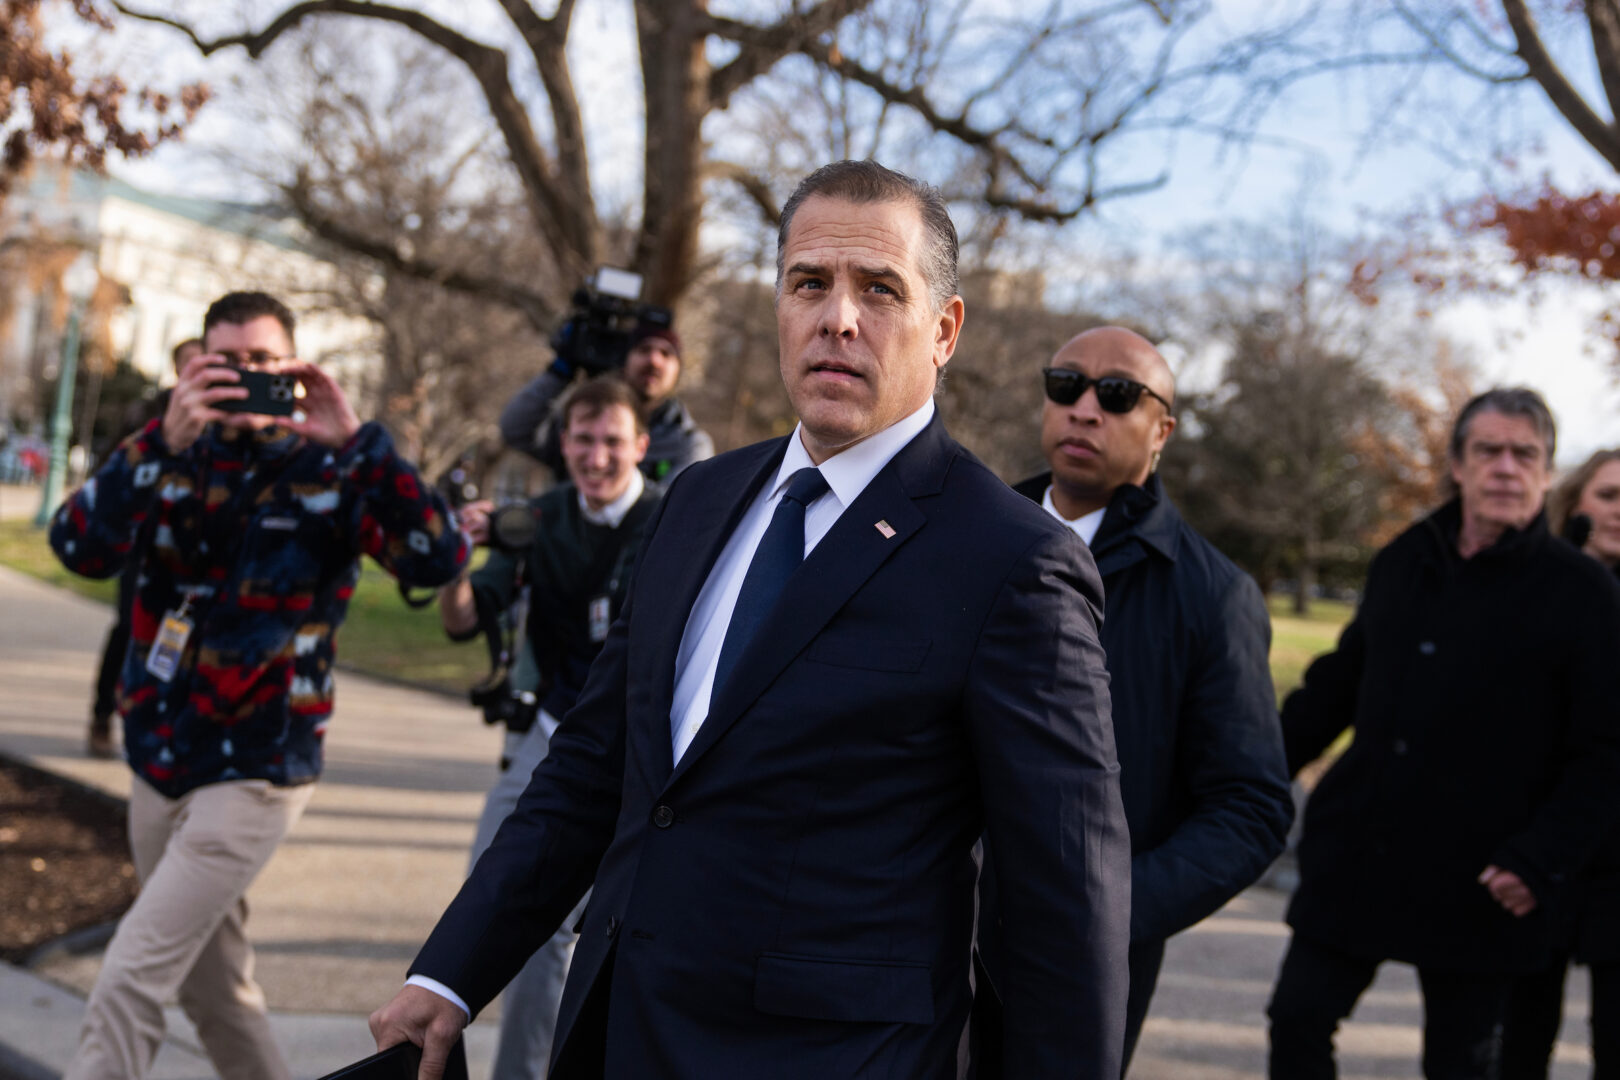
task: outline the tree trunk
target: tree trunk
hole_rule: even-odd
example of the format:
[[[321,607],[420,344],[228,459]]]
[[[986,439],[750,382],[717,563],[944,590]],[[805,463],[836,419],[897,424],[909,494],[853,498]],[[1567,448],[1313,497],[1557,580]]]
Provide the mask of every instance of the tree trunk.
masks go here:
[[[1314,527],[1308,523],[1306,535],[1302,537],[1301,550],[1296,576],[1297,586],[1293,607],[1294,615],[1301,617],[1309,616],[1311,597],[1317,585],[1318,571],[1319,547]]]
[[[706,12],[706,0],[638,0],[635,4],[647,116],[645,140],[643,217],[633,264],[645,274],[644,301],[673,306],[690,284],[698,253],[698,236],[703,204],[701,169],[707,151],[701,135],[701,122],[708,109],[707,95],[710,66],[705,54],[705,38],[696,25],[696,17]]]

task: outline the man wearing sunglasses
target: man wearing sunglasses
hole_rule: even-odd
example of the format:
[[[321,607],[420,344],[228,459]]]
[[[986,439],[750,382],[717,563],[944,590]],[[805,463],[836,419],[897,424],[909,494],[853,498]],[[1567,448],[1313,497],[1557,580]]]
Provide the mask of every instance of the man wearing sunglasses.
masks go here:
[[[1208,915],[1258,878],[1283,848],[1294,811],[1268,660],[1270,624],[1263,598],[1254,582],[1187,525],[1164,492],[1155,468],[1175,425],[1173,377],[1166,363],[1150,342],[1122,327],[1101,327],[1078,335],[1061,348],[1045,370],[1041,448],[1052,469],[1015,487],[1072,529],[1090,547],[1105,586],[1104,646],[1110,675],[1123,798],[1133,846],[1130,973],[1124,1062],[1127,1068],[1157,980],[1166,938]],[[994,939],[983,945],[993,975],[996,965]]]

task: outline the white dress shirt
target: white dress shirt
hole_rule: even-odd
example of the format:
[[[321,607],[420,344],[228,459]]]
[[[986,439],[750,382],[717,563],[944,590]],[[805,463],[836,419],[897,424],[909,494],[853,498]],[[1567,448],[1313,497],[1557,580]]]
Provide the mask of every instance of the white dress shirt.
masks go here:
[[[678,763],[708,715],[720,650],[749,565],[791,477],[801,468],[815,466],[803,445],[801,424],[789,440],[784,458],[774,480],[764,485],[731,535],[699,593],[687,621],[677,657],[671,715],[673,760]],[[932,397],[914,413],[824,461],[819,468],[830,489],[807,508],[805,519],[805,553],[806,557],[882,468],[928,425],[935,411]]]
[[[1052,493],[1053,488],[1050,484],[1044,493],[1042,505],[1050,514],[1078,535],[1082,541],[1089,548],[1102,522],[1106,512],[1106,506],[1073,520],[1064,517],[1054,504]]]
[[[597,510],[592,509],[587,503],[583,492],[577,492],[578,503],[584,518],[590,523],[618,528],[629,511],[641,497],[645,489],[645,482],[639,468],[632,468],[630,481],[624,493],[616,499]]]
[[[699,593],[687,621],[677,656],[675,687],[670,718],[674,761],[678,763],[707,716],[720,650],[746,571],[792,475],[801,468],[815,466],[803,445],[801,424],[789,439],[783,461],[774,480],[763,486],[731,535]],[[936,411],[931,397],[921,408],[882,431],[827,459],[818,467],[830,488],[806,509],[804,554],[808,555],[881,469],[927,426]],[[406,984],[423,987],[451,1001],[470,1016],[466,1003],[446,985],[422,975],[411,975]]]

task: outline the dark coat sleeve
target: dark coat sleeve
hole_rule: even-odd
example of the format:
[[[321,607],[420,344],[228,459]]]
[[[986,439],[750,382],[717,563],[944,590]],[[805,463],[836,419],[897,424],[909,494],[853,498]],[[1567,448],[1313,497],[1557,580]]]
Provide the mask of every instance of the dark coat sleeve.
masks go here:
[[[1344,630],[1334,651],[1316,658],[1306,670],[1301,686],[1288,695],[1282,706],[1281,717],[1288,772],[1291,777],[1323,754],[1342,733],[1352,726],[1356,712],[1359,689],[1366,657],[1363,624],[1367,601],[1382,580],[1381,565],[1389,558],[1387,548],[1375,557],[1369,569],[1361,607]]]
[[[997,979],[1005,1009],[1004,1076],[1024,1078],[1059,1077],[1117,1080],[1121,1068],[1126,992],[1130,902],[1129,839],[1121,801],[1106,669],[1097,631],[1101,584],[1089,558],[1070,534],[1043,534],[1005,579],[974,650],[965,705],[998,879],[1003,960]]]
[[[1178,725],[1176,774],[1191,811],[1165,841],[1133,858],[1132,940],[1161,940],[1197,922],[1257,879],[1283,849],[1293,817],[1293,803],[1269,665],[1270,619],[1258,588],[1245,574],[1233,577],[1198,636]]]
[[[624,606],[590,672],[579,700],[551,738],[548,756],[536,769],[527,788],[420,951],[409,971],[437,980],[461,995],[475,1015],[502,990],[538,947],[552,935],[591,884],[612,837],[621,802],[626,739],[627,637],[637,591],[633,582]],[[656,531],[664,506],[660,504],[646,530],[649,538]]]
[[[526,454],[556,471],[560,477],[563,463],[560,446],[560,434],[552,414],[555,404],[568,388],[570,380],[548,369],[525,384],[503,409],[498,424],[503,440],[507,445]]]
[[[1593,595],[1573,597],[1564,606],[1580,614],[1581,632],[1574,634],[1566,668],[1551,685],[1565,696],[1568,720],[1563,760],[1556,784],[1524,830],[1507,839],[1493,857],[1494,864],[1517,873],[1541,900],[1583,871],[1604,841],[1620,809],[1615,793],[1620,781],[1620,665],[1620,590],[1605,572]]]

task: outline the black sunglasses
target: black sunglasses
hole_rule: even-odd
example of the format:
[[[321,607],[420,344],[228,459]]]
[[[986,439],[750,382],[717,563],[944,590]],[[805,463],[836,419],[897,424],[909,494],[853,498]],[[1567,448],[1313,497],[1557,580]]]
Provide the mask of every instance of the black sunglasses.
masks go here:
[[[1144,392],[1164,404],[1168,410],[1171,403],[1140,382],[1118,376],[1108,376],[1093,378],[1077,370],[1047,367],[1042,369],[1046,397],[1055,404],[1068,407],[1078,401],[1088,387],[1095,387],[1098,404],[1104,411],[1115,414],[1127,414],[1135,408]]]

